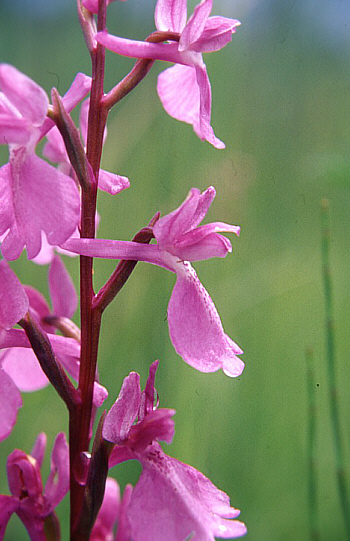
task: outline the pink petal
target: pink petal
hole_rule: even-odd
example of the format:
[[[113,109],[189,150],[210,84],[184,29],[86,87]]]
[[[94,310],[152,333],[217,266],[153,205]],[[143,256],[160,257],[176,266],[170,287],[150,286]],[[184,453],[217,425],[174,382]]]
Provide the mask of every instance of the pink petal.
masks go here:
[[[62,317],[72,318],[77,308],[78,303],[78,299],[74,284],[67,270],[60,257],[56,255],[52,261],[49,270],[49,277],[48,275],[50,293],[52,304],[52,313],[57,316]]]
[[[216,148],[221,149],[225,148],[225,144],[216,137],[210,123],[211,119],[211,88],[205,65],[195,65],[196,77],[200,93],[200,101],[199,124],[194,124],[194,130],[201,140],[206,140]]]
[[[33,351],[28,348],[15,347],[7,349],[3,354],[2,359],[2,365],[4,370],[11,378],[20,391],[25,392],[31,392],[39,390],[47,386],[49,382],[41,368],[39,363]]]
[[[42,151],[42,155],[49,159],[53,163],[60,163],[68,161],[68,156],[65,147],[63,139],[57,127],[53,127],[47,134],[47,142],[44,146]]]
[[[30,286],[24,286],[24,287],[29,300],[31,314],[35,316],[39,324],[42,325],[46,332],[54,333],[56,329],[49,325],[43,324],[42,319],[50,315],[51,315],[51,310],[43,295],[35,289]]]
[[[147,415],[155,409],[155,404],[154,406],[156,390],[154,385],[156,372],[160,361],[156,360],[150,365],[149,374],[144,391],[142,391],[141,396],[139,412],[139,421],[142,421],[146,415]]]
[[[31,260],[33,262],[39,265],[45,265],[49,264],[52,260],[55,254],[55,247],[48,244],[46,236],[44,232],[42,230],[41,235],[41,248],[37,256]]]
[[[142,421],[131,427],[128,438],[128,444],[132,450],[138,453],[144,451],[152,441],[158,440],[167,442],[168,444],[172,442],[175,430],[172,416],[176,414],[175,410],[167,409],[158,409],[149,413]]]
[[[178,243],[177,243],[175,247],[168,250],[178,257],[182,261],[195,261],[204,260],[215,257],[226,257],[227,253],[232,251],[232,247],[230,241],[223,236],[216,233],[207,234],[201,239],[199,234],[198,237],[194,235],[187,236]],[[197,229],[192,231],[193,233],[197,231]],[[193,243],[189,242],[193,239]]]
[[[192,535],[191,539],[198,541],[215,541],[214,537],[220,529],[226,527],[227,520],[222,518],[222,512],[235,518],[240,512],[230,507],[228,496],[218,489],[202,474],[193,468],[164,454],[158,444],[153,444],[140,459],[143,466],[143,471],[138,482],[133,491],[128,511],[128,515],[132,530],[132,538],[136,541],[162,540],[173,541],[183,540]],[[246,534],[246,527],[241,523],[237,521],[230,524],[232,538]]]
[[[12,115],[8,114],[0,114],[0,144],[9,144],[13,143],[22,145],[28,143],[31,135],[31,126],[30,122],[26,119],[22,118],[17,118]]]
[[[221,368],[229,366],[230,375],[237,376],[243,371],[244,363],[235,356],[241,353],[241,349],[232,341],[228,341],[223,329],[219,315],[208,293],[200,282],[194,270],[189,263],[180,263],[177,275],[177,279],[168,307],[168,314],[169,334],[175,349],[185,362],[202,372],[214,372]]]
[[[163,250],[170,246],[174,245],[177,239],[181,237],[189,228],[195,214],[200,196],[200,192],[197,188],[192,188],[184,202],[174,211],[159,219],[153,228],[154,234],[160,249]]]
[[[22,401],[20,393],[13,381],[3,369],[0,364],[0,441],[8,437],[12,430],[16,422],[18,410],[22,405]],[[0,534],[1,532],[1,525],[2,523],[0,519]],[[2,508],[0,504],[0,517]]]
[[[62,98],[63,104],[67,112],[70,112],[89,92],[91,88],[91,77],[88,76],[82,73],[78,73],[75,77],[69,89]],[[44,137],[49,130],[54,127],[54,123],[51,119],[47,118],[46,119],[40,130],[40,137],[37,139],[39,140]]]
[[[132,371],[124,380],[120,393],[116,401],[108,413],[103,428],[103,437],[107,440],[116,443],[121,443],[127,439],[131,427],[139,411],[141,391],[139,382],[140,378],[138,374]]]
[[[44,495],[47,500],[46,508],[44,512],[45,514],[49,514],[60,502],[69,490],[69,450],[65,435],[62,431],[57,436],[51,454],[51,471],[46,483]]]
[[[0,235],[3,235],[1,248],[3,253],[3,247],[4,239],[8,229],[15,227],[13,206],[12,185],[12,176],[11,167],[9,162],[0,168],[0,210],[1,208],[0,217]],[[16,253],[16,257],[19,256],[23,249],[24,244],[18,237],[18,244]]]
[[[11,162],[11,184],[14,191],[12,203],[13,207],[13,221],[8,226],[10,230],[2,245],[3,256],[7,259],[15,259],[21,251],[23,244],[26,244],[29,260],[39,253],[41,246],[41,231],[45,232],[49,244],[54,245],[61,244],[71,236],[79,220],[80,208],[80,200],[77,188],[73,180],[33,154],[27,156],[23,163],[17,163],[15,156]]]
[[[203,192],[202,192],[198,200],[196,211],[193,216],[191,223],[188,229],[192,229],[200,224],[204,218],[208,211],[216,195],[215,187],[210,186]]]
[[[122,446],[116,445],[113,449],[110,455],[109,460],[109,468],[111,468],[118,464],[119,464],[125,461],[132,460],[136,459],[135,453],[127,447],[126,446]]]
[[[2,91],[23,116],[31,120],[34,125],[39,126],[44,122],[48,109],[49,101],[47,95],[41,87],[31,79],[9,64],[0,64],[0,87]]]
[[[27,295],[22,285],[16,275],[5,261],[0,261],[0,326],[9,329],[25,316],[29,307],[29,303]]]
[[[37,437],[31,452],[31,456],[36,460],[41,469],[42,465],[46,448],[47,439],[46,434],[42,431]]]
[[[10,496],[4,495],[0,495],[0,541],[4,540],[3,539],[8,522],[14,512],[16,512],[19,506],[19,500]]]
[[[131,537],[131,528],[127,514],[129,505],[130,504],[133,488],[131,484],[127,484],[125,487],[122,498],[120,506],[120,511],[119,515],[118,524],[117,534],[114,541],[130,541]]]
[[[204,29],[197,41],[191,44],[191,49],[192,49],[198,52],[213,52],[221,49],[227,45],[232,39],[232,34],[236,31],[236,27],[240,25],[240,21],[221,17],[210,17],[207,21]]]
[[[187,18],[187,0],[158,0],[155,11],[155,24],[158,31],[175,32],[181,33],[186,24]]]
[[[127,177],[122,176],[111,173],[100,169],[99,175],[98,186],[100,189],[112,195],[116,195],[121,191],[125,189],[130,187],[130,183]]]
[[[190,48],[192,43],[199,39],[204,29],[207,20],[211,11],[212,7],[212,0],[202,0],[196,7],[181,35],[179,46],[179,50],[183,51]]]
[[[7,468],[8,482],[11,493],[16,497],[21,497],[23,491],[27,492],[29,497],[36,499],[42,492],[42,483],[39,464],[24,452],[16,448],[9,456],[7,460]]]
[[[232,247],[230,241],[225,237],[217,233],[220,231],[227,232],[231,232],[239,235],[241,229],[237,226],[233,226],[220,222],[209,223],[191,230],[184,234],[174,245],[169,251],[183,260],[194,261],[208,259],[214,257],[225,257],[227,253],[232,251]]]
[[[93,396],[93,402],[94,406],[99,407],[103,404],[103,403],[108,397],[108,393],[107,389],[97,382],[95,381],[94,385]]]
[[[166,112],[175,119],[194,125],[199,125],[200,96],[195,69],[191,66],[176,65],[165,70],[158,76],[157,89],[159,97]]]

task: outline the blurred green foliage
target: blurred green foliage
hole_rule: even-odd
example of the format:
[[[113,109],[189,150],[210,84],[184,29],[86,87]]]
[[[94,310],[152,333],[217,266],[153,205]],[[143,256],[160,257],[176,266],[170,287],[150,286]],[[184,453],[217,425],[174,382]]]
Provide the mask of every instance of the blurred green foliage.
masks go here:
[[[349,261],[350,139],[348,40],[342,33],[347,20],[339,16],[339,28],[326,23],[315,2],[260,1],[247,10],[246,2],[236,2],[237,12],[214,11],[243,20],[230,46],[206,59],[213,90],[212,123],[217,136],[226,141],[227,149],[221,152],[198,140],[190,127],[166,116],[155,92],[156,73],[165,67],[158,62],[144,82],[111,113],[102,166],[131,178],[131,189],[115,197],[99,194],[100,237],[130,239],[159,209],[164,215],[179,205],[192,185],[204,189],[213,183],[218,194],[207,218],[242,225],[242,237],[232,239],[235,255],[194,265],[218,307],[226,332],[245,350],[246,371],[235,381],[219,373],[207,375],[194,371],[176,355],[169,340],[166,319],[167,305],[174,278],[169,272],[139,263],[131,279],[105,314],[100,343],[100,380],[110,391],[107,408],[114,402],[124,377],[132,370],[138,371],[145,382],[149,365],[156,357],[161,361],[156,380],[161,406],[176,408],[176,437],[168,453],[198,468],[231,497],[232,504],[242,510],[241,518],[248,526],[247,538],[256,541],[302,541],[310,539],[307,488],[308,483],[306,348],[313,348],[315,362],[317,443],[316,468],[321,540],[345,540],[335,480],[334,449],[331,434],[325,356],[324,307],[321,268],[320,199],[327,196],[331,210],[331,255],[335,304],[337,375],[345,453],[349,457],[349,428],[347,417],[350,405],[348,351],[350,265]],[[0,60],[10,62],[48,90],[55,85],[63,95],[78,70],[90,73],[89,59],[74,11],[67,11],[51,20],[29,17],[26,11],[15,12],[1,7]],[[50,447],[58,430],[67,430],[67,412],[50,388],[23,397],[25,402],[12,435],[0,445],[0,493],[7,493],[5,466],[7,456],[15,446],[29,452],[38,431],[46,431]],[[153,30],[153,6],[139,12],[137,0],[123,4],[116,2],[109,7],[108,30],[140,39]],[[33,285],[47,295],[46,268],[31,264],[24,255],[13,266],[23,282]],[[107,54],[106,90],[121,79],[134,61]],[[136,483],[139,467],[129,463],[112,472],[122,486],[131,479]],[[13,517],[5,537],[7,541],[27,539],[23,526]],[[96,288],[100,287],[113,269],[114,262],[96,262]],[[78,285],[78,259],[66,259],[67,265]],[[331,20],[344,3],[327,1]],[[63,501],[60,513],[67,516],[69,502]],[[7,149],[0,149],[3,164],[7,159]],[[63,539],[67,539],[67,520],[63,527]]]

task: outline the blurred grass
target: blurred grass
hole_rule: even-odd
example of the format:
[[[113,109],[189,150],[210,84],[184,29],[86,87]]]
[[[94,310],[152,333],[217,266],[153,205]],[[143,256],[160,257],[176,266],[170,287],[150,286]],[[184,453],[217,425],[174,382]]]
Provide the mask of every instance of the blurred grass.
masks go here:
[[[177,207],[192,185],[202,189],[213,183],[218,193],[207,218],[242,225],[242,237],[232,239],[235,254],[223,260],[200,262],[194,266],[218,307],[226,332],[245,350],[246,371],[234,382],[220,373],[208,375],[195,372],[175,354],[167,334],[166,309],[174,277],[161,269],[139,263],[130,281],[106,313],[101,336],[100,377],[109,390],[108,408],[118,394],[122,380],[130,370],[137,370],[145,383],[150,362],[157,358],[161,360],[156,382],[162,406],[176,408],[176,437],[168,453],[198,468],[231,497],[232,504],[242,510],[242,518],[248,527],[247,539],[258,541],[303,541],[309,539],[308,506],[307,389],[304,347],[311,346],[314,352],[318,433],[316,461],[321,540],[345,540],[335,478],[334,449],[331,433],[325,361],[324,312],[321,269],[320,199],[327,196],[331,209],[331,246],[337,350],[337,378],[346,458],[349,454],[349,397],[348,332],[350,320],[349,295],[349,196],[349,68],[347,47],[339,32],[322,33],[325,24],[313,1],[280,3],[276,0],[260,2],[248,13],[244,2],[236,2],[237,12],[226,14],[243,20],[231,45],[219,53],[205,57],[213,89],[213,125],[217,136],[226,141],[226,151],[218,151],[196,139],[191,127],[177,122],[165,114],[155,92],[156,73],[164,67],[158,63],[145,81],[111,114],[103,161],[104,168],[129,176],[132,188],[116,197],[99,194],[100,237],[130,239],[158,209],[164,214]],[[77,71],[89,72],[89,61],[74,13],[49,22],[1,7],[0,60],[12,63],[48,90],[55,84],[63,94]],[[38,431],[46,430],[51,446],[56,432],[67,428],[66,411],[49,388],[25,397],[13,435],[0,445],[0,469],[4,471],[7,456],[15,446],[29,452]],[[139,13],[136,0],[111,5],[108,28],[125,36],[141,37],[153,30],[152,11]],[[27,262],[24,256],[12,265],[22,280],[46,293],[46,269]],[[133,62],[108,53],[106,89],[119,80]],[[112,472],[123,485],[132,477],[135,483],[139,470],[130,464]],[[96,262],[96,285],[100,287],[114,266],[111,262]],[[27,539],[22,527],[12,518],[5,541]],[[78,283],[77,259],[65,261]],[[0,493],[7,492],[5,473],[0,474]],[[343,3],[326,2],[331,13]],[[3,163],[7,160],[5,149],[0,149]],[[62,514],[68,510],[67,502],[62,503]],[[134,18],[125,19],[130,8]]]

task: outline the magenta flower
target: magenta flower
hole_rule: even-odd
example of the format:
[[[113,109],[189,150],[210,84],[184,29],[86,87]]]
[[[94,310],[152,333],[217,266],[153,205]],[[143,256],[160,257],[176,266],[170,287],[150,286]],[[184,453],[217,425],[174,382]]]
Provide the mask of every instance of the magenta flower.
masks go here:
[[[44,318],[52,315],[63,318],[70,319],[73,315],[77,306],[77,297],[73,283],[67,271],[60,258],[56,256],[50,266],[49,273],[49,287],[52,303],[52,311],[43,296],[36,290],[27,286],[23,287],[4,261],[0,262],[0,275],[3,279],[0,283],[0,297],[7,301],[14,312],[9,314],[7,321],[7,329],[24,316],[28,309],[28,303],[31,314],[48,334],[52,347],[60,362],[76,381],[79,377],[79,371],[80,345],[76,339],[55,335],[55,328],[43,322]],[[6,438],[11,433],[16,421],[18,410],[22,405],[21,392],[34,392],[47,386],[49,382],[38,361],[23,330],[13,329],[1,332],[0,341],[0,370],[0,441]],[[107,390],[95,381],[94,394],[94,404],[99,407],[108,396]],[[23,305],[22,312],[18,309]],[[16,298],[20,300],[15,305]]]
[[[242,373],[245,364],[236,356],[243,353],[240,347],[225,334],[219,315],[208,293],[199,280],[189,261],[194,261],[218,257],[225,257],[232,249],[230,241],[218,232],[232,232],[239,235],[241,228],[220,222],[215,222],[197,227],[205,216],[215,196],[215,189],[211,187],[201,194],[198,189],[192,189],[188,197],[178,209],[160,219],[152,229],[158,245],[146,245],[133,242],[92,239],[70,239],[64,244],[64,248],[87,256],[146,261],[163,267],[175,273],[177,278],[168,307],[168,321],[170,337],[177,352],[187,363],[202,372],[213,372],[222,368],[226,375],[237,377]]]
[[[55,127],[47,133],[47,137],[48,141],[43,149],[43,155],[49,159],[52,163],[58,163],[61,171],[68,175],[71,173],[72,167],[70,163],[62,137],[58,129]],[[130,185],[128,178],[123,176],[114,174],[104,170],[100,169],[99,176],[98,187],[102,190],[112,195],[116,195],[121,191],[129,187]],[[89,104],[89,98],[82,103],[80,113],[80,130],[85,147],[87,140],[87,131]],[[107,132],[105,129],[105,137]]]
[[[9,329],[25,316],[29,307],[29,301],[21,283],[6,261],[0,261],[0,328]]]
[[[145,390],[141,393],[138,373],[131,373],[125,379],[118,398],[107,415],[103,431],[104,438],[116,444],[110,457],[110,467],[129,459],[137,459],[141,464],[143,469],[140,478],[132,492],[129,505],[126,513],[130,527],[132,541],[144,541],[166,539],[170,541],[182,541],[188,538],[199,541],[214,541],[214,536],[222,538],[232,538],[242,536],[247,532],[244,523],[234,520],[241,512],[231,507],[228,496],[217,488],[202,474],[193,468],[165,454],[156,440],[171,442],[174,432],[174,424],[171,418],[175,412],[168,409],[156,409],[154,402],[155,392],[154,383],[158,360],[151,365]]]
[[[155,20],[156,28],[160,31],[178,34],[178,41],[169,41],[165,43],[152,43],[129,40],[110,35],[106,31],[96,34],[96,40],[109,49],[121,55],[137,58],[143,58],[167,61],[177,64],[159,75],[157,88],[158,94],[167,113],[177,119],[193,125],[194,131],[201,140],[206,140],[215,147],[220,149],[225,147],[224,143],[217,138],[211,126],[211,88],[205,65],[201,53],[213,52],[221,49],[227,45],[240,22],[236,20],[222,17],[209,17],[212,7],[212,0],[203,0],[196,6],[192,15],[187,22],[187,0],[158,0],[155,12]]]
[[[44,490],[40,470],[43,460],[46,444],[46,436],[42,433],[37,438],[31,456],[17,449],[10,454],[7,461],[7,472],[9,486],[12,496],[0,495],[0,541],[3,540],[7,524],[13,513],[16,513],[25,526],[32,541],[46,541],[45,528],[45,520],[54,516],[54,510],[66,494],[69,488],[69,454],[68,447],[64,433],[59,433],[54,444],[51,456],[51,471]]]
[[[1,248],[3,256],[7,259],[17,259],[26,245],[29,259],[34,258],[40,250],[43,231],[46,235],[49,244],[57,245],[69,238],[78,224],[80,212],[80,199],[78,190],[73,179],[54,168],[35,154],[35,146],[53,126],[53,122],[47,118],[49,102],[45,91],[32,80],[8,64],[0,64],[0,144],[9,144],[9,163],[0,168],[0,235],[6,235],[3,239]],[[90,90],[91,79],[82,74],[78,74],[69,90],[63,98],[63,102],[67,110],[71,110]]]

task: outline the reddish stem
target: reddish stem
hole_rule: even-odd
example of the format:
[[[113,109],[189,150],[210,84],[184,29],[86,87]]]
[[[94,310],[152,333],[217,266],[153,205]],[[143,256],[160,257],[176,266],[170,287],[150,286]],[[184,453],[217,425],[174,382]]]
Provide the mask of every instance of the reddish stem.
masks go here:
[[[82,537],[78,529],[84,494],[84,486],[80,485],[76,479],[74,473],[81,453],[89,450],[93,392],[96,371],[99,335],[101,319],[100,314],[92,311],[92,301],[94,296],[93,283],[93,258],[81,256],[80,261],[81,350],[79,381],[79,388],[82,404],[71,413],[69,426],[70,440],[70,473],[71,505],[71,541],[82,541]],[[95,220],[98,178],[102,151],[103,137],[107,115],[107,110],[100,105],[103,94],[105,56],[104,47],[97,45],[96,49],[91,51],[92,69],[92,82],[88,125],[87,146],[87,158],[93,170],[93,179],[82,187],[81,238],[95,238]],[[98,30],[103,30],[106,26],[106,0],[99,0]]]

